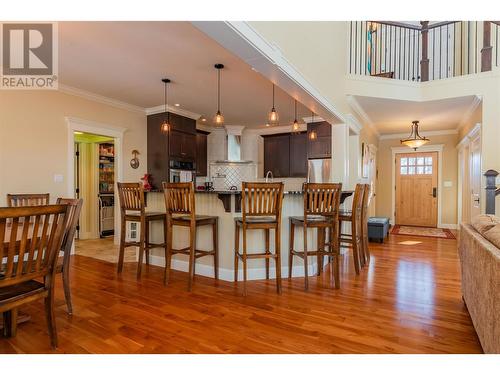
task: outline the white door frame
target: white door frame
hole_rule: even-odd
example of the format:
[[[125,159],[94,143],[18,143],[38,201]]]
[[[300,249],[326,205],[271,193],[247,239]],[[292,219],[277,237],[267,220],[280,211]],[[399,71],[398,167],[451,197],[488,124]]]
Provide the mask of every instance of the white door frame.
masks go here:
[[[471,181],[470,170],[470,157],[469,150],[467,150],[467,156],[465,160],[463,160],[463,153],[470,145],[471,141],[477,137],[481,137],[481,123],[476,123],[474,127],[463,137],[457,145],[458,153],[458,187],[457,203],[458,223],[460,224],[464,210],[463,206],[464,196],[466,194],[470,195],[470,185]],[[463,162],[468,163],[468,173],[464,174]],[[464,181],[467,181],[467,185],[469,188],[469,192],[464,192],[463,185],[464,187]],[[481,181],[481,190],[483,190],[483,181]],[[481,204],[481,211],[483,208],[483,201]],[[481,156],[481,166],[482,164],[482,154]],[[470,216],[470,208],[468,208],[469,214]],[[468,200],[470,205],[470,196]]]
[[[438,209],[438,219],[437,228],[444,228],[455,229],[457,224],[442,224],[442,201],[441,197],[442,177],[442,156],[444,144],[439,144],[435,145],[426,145],[419,147],[416,151],[406,146],[402,147],[392,147],[392,173],[391,196],[392,194],[391,201],[392,206],[391,215],[391,223],[395,225],[395,201],[396,175],[395,171],[396,161],[396,155],[399,154],[426,152],[438,152],[438,182],[437,187]]]
[[[123,181],[123,164],[121,160],[123,156],[122,147],[123,149],[123,135],[127,129],[111,125],[73,117],[67,117],[65,118],[67,125],[67,148],[68,152],[67,163],[67,195],[72,198],[75,196],[74,175],[74,156],[75,152],[74,143],[74,132],[77,131],[89,133],[106,136],[114,138],[115,158],[115,173],[116,181]],[[119,211],[115,203],[115,243],[120,234],[120,225],[118,225],[118,215]],[[115,202],[119,201],[115,197]]]

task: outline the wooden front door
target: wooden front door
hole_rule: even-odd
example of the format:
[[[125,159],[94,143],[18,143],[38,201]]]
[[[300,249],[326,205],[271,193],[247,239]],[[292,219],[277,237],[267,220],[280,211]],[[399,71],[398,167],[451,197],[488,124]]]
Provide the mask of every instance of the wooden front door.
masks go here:
[[[438,177],[437,152],[425,152],[419,153],[396,154],[396,209],[395,216],[396,224],[429,227],[437,227],[437,187]]]

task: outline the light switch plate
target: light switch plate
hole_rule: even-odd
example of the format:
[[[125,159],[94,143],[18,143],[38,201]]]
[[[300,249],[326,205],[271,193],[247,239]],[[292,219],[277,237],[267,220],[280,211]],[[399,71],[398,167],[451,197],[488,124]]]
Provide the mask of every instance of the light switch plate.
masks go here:
[[[58,183],[63,182],[63,175],[61,174],[55,174],[54,177],[54,182]]]
[[[452,187],[453,185],[452,181],[444,181],[443,186],[446,187]]]

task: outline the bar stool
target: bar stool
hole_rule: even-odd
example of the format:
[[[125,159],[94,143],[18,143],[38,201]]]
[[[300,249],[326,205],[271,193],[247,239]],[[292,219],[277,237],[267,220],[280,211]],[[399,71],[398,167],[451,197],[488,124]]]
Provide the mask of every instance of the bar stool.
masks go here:
[[[364,184],[364,189],[362,209],[362,223],[361,227],[362,247],[362,257],[363,265],[368,264],[370,260],[370,256],[368,236],[368,211],[370,196],[370,184]]]
[[[149,230],[151,221],[165,221],[166,214],[158,212],[145,212],[145,202],[143,186],[141,183],[123,183],[117,182],[121,213],[121,228],[120,245],[118,265],[118,273],[122,272],[124,257],[124,252],[126,247],[135,246],[139,246],[139,255],[137,273],[138,280],[141,275],[144,252],[146,252],[146,264],[149,264],[149,250],[152,248],[165,248],[166,238],[166,233],[164,233],[164,243],[158,244],[150,243],[149,238]],[[140,237],[139,241],[126,242],[126,222],[136,222],[140,223]]]
[[[188,291],[191,291],[194,278],[196,259],[206,256],[214,256],[214,274],[216,281],[218,278],[218,216],[198,215],[195,214],[195,197],[193,183],[169,183],[163,182],[163,185],[167,215],[165,231],[167,232],[166,261],[164,283],[168,285],[172,255],[179,254],[189,255],[189,270]],[[197,228],[206,225],[212,226],[212,230],[213,250],[202,250],[196,249],[196,234]],[[178,226],[189,227],[189,246],[181,249],[172,249],[173,226]]]
[[[293,257],[297,256],[303,259],[304,265],[305,291],[308,289],[308,256],[316,256],[318,263],[318,270],[317,275],[320,275],[323,264],[324,255],[333,258],[333,270],[336,290],[340,287],[339,266],[339,210],[342,187],[342,183],[303,183],[304,209],[304,216],[293,216],[289,218],[290,222],[289,267],[289,278],[292,278],[293,262]],[[307,232],[308,228],[317,228],[318,234],[318,240],[317,249],[312,251],[308,250]],[[299,251],[294,249],[295,226],[301,226],[303,229],[303,237],[304,251]],[[328,229],[329,235],[329,243],[325,245],[325,230]]]
[[[247,278],[247,259],[266,259],[266,279],[269,279],[269,261],[271,258],[275,260],[277,293],[281,295],[281,216],[283,196],[283,183],[254,183],[242,182],[242,199],[241,203],[242,217],[235,218],[235,248],[234,279],[236,284],[238,281],[238,272],[239,260],[241,259],[243,266],[244,296],[247,294],[246,284]],[[262,229],[265,231],[265,248],[264,252],[247,254],[247,230]],[[269,238],[271,229],[275,230],[275,251],[273,255],[270,250]],[[240,229],[242,230],[243,240],[243,252],[240,253],[239,239],[240,237]]]
[[[355,190],[352,203],[352,210],[350,211],[341,210],[339,216],[340,230],[340,234],[339,238],[341,247],[343,245],[353,249],[354,268],[357,275],[359,275],[360,269],[360,253],[362,253],[363,242],[362,239],[362,210],[364,193],[365,189],[364,184],[357,184]],[[342,228],[342,222],[351,222],[351,234],[341,232]]]

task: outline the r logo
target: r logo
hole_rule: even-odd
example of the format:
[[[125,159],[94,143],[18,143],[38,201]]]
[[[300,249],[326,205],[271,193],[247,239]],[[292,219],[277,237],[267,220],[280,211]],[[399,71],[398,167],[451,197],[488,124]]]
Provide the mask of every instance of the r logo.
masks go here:
[[[2,56],[3,76],[16,75],[45,76],[54,74],[53,25],[49,23],[29,24],[21,24],[7,23],[2,25]]]

